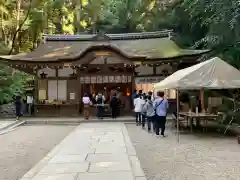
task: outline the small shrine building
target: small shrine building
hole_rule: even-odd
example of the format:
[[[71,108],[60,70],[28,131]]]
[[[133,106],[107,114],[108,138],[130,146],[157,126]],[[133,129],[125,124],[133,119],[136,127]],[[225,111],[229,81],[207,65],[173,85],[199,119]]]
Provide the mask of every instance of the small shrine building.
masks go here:
[[[160,81],[177,70],[196,64],[199,57],[208,52],[208,50],[203,50],[181,49],[171,40],[172,31],[161,31],[157,32],[132,33],[124,34],[106,34],[102,35],[94,34],[66,35],[45,35],[43,41],[33,52],[7,56],[0,56],[1,60],[14,68],[31,74],[36,77],[34,95],[38,111],[36,115],[43,116],[77,116],[81,110],[81,99],[85,92],[92,95],[101,91],[105,93],[108,98],[112,89],[117,89],[121,92],[123,99],[122,103],[124,108],[129,110],[126,104],[128,98],[134,89],[141,89],[146,92],[153,89],[153,84]],[[170,99],[176,96],[170,90],[167,95]]]

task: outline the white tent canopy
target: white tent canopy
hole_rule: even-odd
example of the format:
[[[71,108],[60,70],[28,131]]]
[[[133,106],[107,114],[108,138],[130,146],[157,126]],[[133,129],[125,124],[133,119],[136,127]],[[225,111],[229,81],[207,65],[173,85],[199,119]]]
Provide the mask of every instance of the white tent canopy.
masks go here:
[[[162,81],[156,84],[155,84],[154,88],[155,90],[166,89],[200,89],[204,88],[211,89],[223,89],[240,88],[240,71],[219,58],[217,57],[216,57],[198,64],[178,71],[166,78]]]

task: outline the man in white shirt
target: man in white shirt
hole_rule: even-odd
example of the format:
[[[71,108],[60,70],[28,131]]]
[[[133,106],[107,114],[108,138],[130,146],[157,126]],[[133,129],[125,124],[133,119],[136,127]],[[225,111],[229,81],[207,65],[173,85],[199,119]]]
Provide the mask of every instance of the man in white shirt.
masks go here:
[[[134,100],[134,111],[136,115],[136,124],[137,126],[141,125],[142,120],[142,116],[141,111],[142,113],[143,104],[145,103],[142,96],[136,95],[136,98]]]
[[[29,94],[28,96],[27,94],[27,100],[28,114],[31,115],[32,114],[32,110],[33,100],[33,96]]]

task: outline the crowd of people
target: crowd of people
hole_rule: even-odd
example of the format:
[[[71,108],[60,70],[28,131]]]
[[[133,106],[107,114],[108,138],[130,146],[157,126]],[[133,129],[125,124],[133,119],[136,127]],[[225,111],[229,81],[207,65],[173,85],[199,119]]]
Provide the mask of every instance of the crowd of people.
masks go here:
[[[97,110],[97,114],[96,114],[99,119],[103,119],[104,117],[104,110],[106,103],[107,100],[103,93],[99,92],[98,94],[90,98],[86,92],[83,98],[82,97],[83,108],[83,112],[85,119],[89,119],[90,112],[89,108],[91,107],[89,106],[95,105]],[[117,92],[113,91],[111,94],[110,99],[108,105],[110,106],[111,110],[111,115],[113,119],[118,118],[116,117],[120,115],[120,109],[121,101],[120,97],[117,96]]]
[[[164,96],[164,92],[158,91],[156,98],[152,92],[144,93],[140,89],[139,91],[135,90],[132,94],[131,100],[132,102],[132,107],[135,113],[136,121],[136,125],[145,128],[146,124],[147,126],[148,133],[153,132],[158,136],[165,136],[165,128],[166,120],[168,105],[168,100]],[[95,96],[91,98],[86,93],[82,99],[84,110],[84,115],[85,119],[89,119],[89,107],[95,104],[97,111],[97,117],[102,120],[104,116],[104,108],[106,100],[104,94],[100,92]],[[113,119],[117,118],[120,113],[120,106],[121,102],[120,99],[114,91],[110,98],[109,105],[111,109],[111,114]],[[161,128],[161,133],[160,131]]]
[[[134,90],[129,100],[135,113],[136,121],[136,125],[145,128],[145,125],[147,125],[147,129],[149,133],[152,132],[156,133],[157,136],[165,136],[165,130],[166,118],[168,106],[168,100],[164,96],[164,92],[159,91],[155,97],[152,92],[145,93],[141,90]],[[98,94],[91,97],[86,93],[84,95],[82,99],[83,107],[83,114],[85,119],[89,119],[90,113],[90,108],[93,104],[97,110],[96,114],[99,119],[103,119],[105,114],[106,102],[108,102],[108,106],[111,110],[111,115],[113,119],[118,118],[116,117],[120,116],[121,97],[118,92],[119,91],[111,91],[111,95],[106,97],[103,93],[99,92]],[[17,94],[15,98],[16,112],[17,120],[23,113],[22,100],[20,94]],[[30,115],[32,112],[33,97],[29,95],[26,98],[26,110]],[[161,128],[161,133],[160,131]]]
[[[157,95],[155,98],[152,92],[144,93],[140,90],[139,92],[135,91],[132,95],[133,102],[135,114],[136,116],[136,126],[140,126],[144,129],[146,124],[147,124],[147,128],[149,133],[152,132],[156,133],[157,138],[158,137],[160,136],[165,137],[165,128],[166,120],[168,105],[168,101],[164,96],[164,92],[159,91],[158,93],[157,91]],[[160,130],[161,128],[161,132],[160,134]]]

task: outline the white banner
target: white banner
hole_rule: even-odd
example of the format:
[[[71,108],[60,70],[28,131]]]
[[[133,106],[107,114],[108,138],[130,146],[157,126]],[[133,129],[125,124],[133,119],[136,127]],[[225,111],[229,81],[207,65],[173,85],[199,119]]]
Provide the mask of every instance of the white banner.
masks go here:
[[[116,83],[131,83],[132,81],[132,76],[120,75],[118,76],[84,76],[80,77],[80,83],[83,84],[95,84]]]
[[[135,79],[135,83],[138,84],[152,84],[157,83],[161,81],[166,77],[163,76],[153,76],[149,77],[136,77]]]

